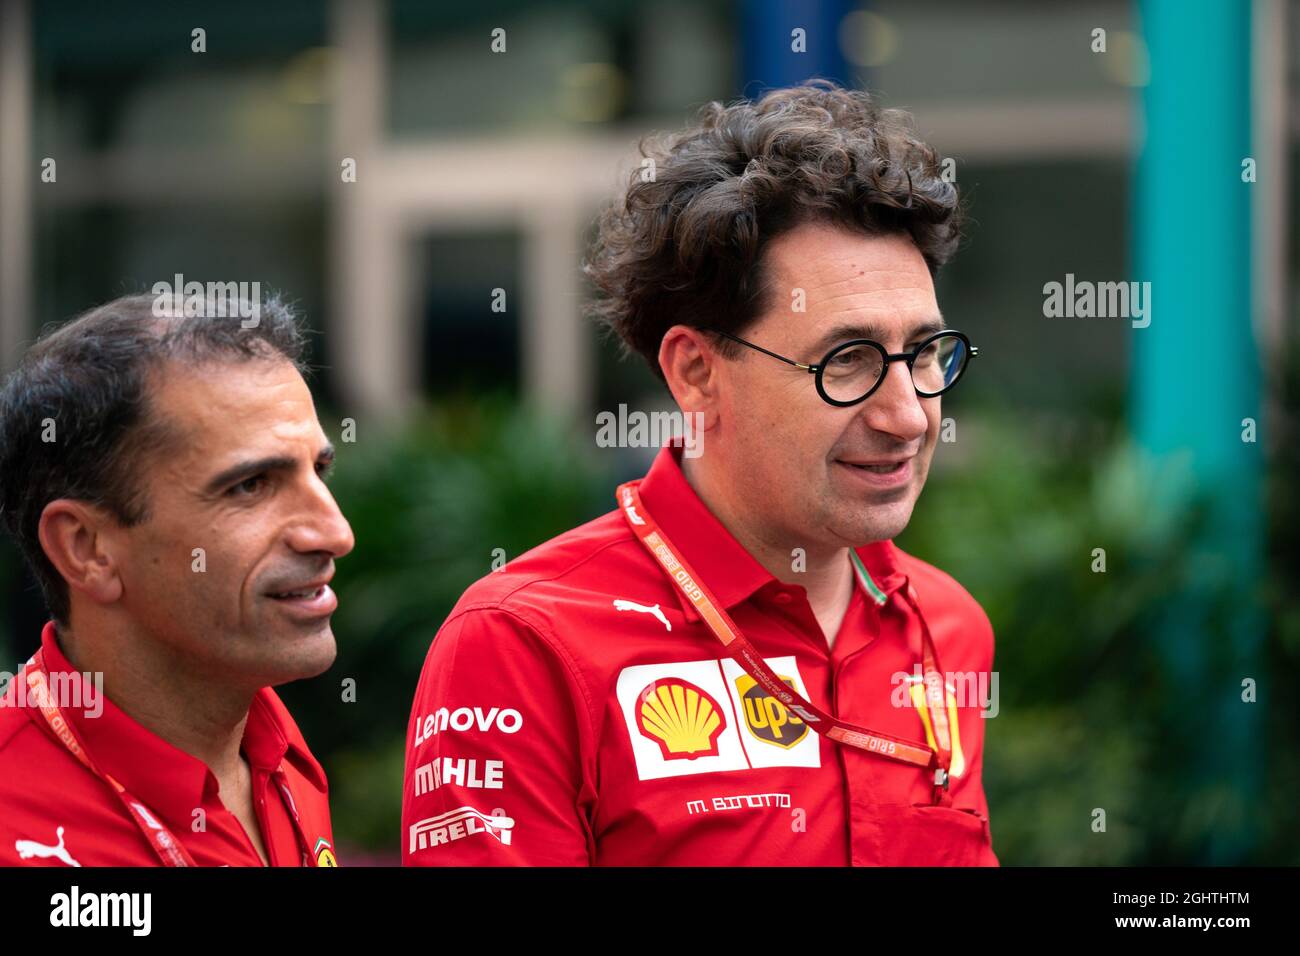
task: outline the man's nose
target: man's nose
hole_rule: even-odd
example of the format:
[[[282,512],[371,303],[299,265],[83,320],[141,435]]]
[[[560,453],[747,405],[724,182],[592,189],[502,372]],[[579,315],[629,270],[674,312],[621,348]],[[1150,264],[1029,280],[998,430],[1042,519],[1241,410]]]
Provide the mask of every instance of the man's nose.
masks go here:
[[[319,477],[313,474],[309,487],[304,494],[301,514],[291,527],[289,543],[294,550],[302,553],[325,552],[336,558],[344,556],[354,548],[355,540],[350,525],[343,515],[328,487]]]
[[[914,384],[909,366],[903,361],[890,362],[884,379],[875,392],[865,401],[863,412],[869,425],[873,430],[890,434],[904,441],[915,441],[925,435],[928,429],[929,421]]]

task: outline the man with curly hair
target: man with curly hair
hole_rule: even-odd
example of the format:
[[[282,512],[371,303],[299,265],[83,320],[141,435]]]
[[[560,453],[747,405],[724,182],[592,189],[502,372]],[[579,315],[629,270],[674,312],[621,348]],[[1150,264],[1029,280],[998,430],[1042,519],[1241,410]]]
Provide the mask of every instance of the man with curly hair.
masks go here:
[[[976,350],[964,334],[944,327],[932,279],[959,244],[961,214],[956,191],[903,112],[882,109],[869,94],[814,82],[732,105],[710,104],[690,128],[642,145],[646,162],[603,216],[586,271],[600,294],[594,311],[661,377],[684,414],[700,424],[698,455],[670,442],[645,476],[618,489],[614,511],[542,545],[470,587],[441,629],[425,661],[410,720],[403,804],[403,853],[409,865],[996,865],[981,778],[983,731],[979,702],[961,693],[992,668],[993,634],[983,609],[952,577],[894,547],[924,485],[940,427],[940,395],[957,382]]]

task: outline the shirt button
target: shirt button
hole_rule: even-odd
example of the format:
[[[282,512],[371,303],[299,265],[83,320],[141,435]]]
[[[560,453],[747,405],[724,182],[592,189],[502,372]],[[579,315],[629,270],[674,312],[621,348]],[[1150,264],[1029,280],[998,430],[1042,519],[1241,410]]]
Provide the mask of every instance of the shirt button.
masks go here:
[[[774,596],[774,601],[779,604],[785,605],[791,603],[792,597],[788,592],[782,591],[778,591]]]

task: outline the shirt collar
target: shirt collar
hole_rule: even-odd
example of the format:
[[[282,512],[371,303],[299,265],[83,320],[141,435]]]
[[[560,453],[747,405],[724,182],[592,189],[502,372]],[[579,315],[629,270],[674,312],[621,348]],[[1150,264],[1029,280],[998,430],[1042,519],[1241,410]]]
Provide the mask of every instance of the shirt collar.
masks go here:
[[[899,551],[891,538],[866,544],[853,549],[867,571],[868,577],[867,592],[879,604],[885,603],[889,597],[907,584],[907,577],[902,568]],[[880,600],[880,595],[884,596],[885,600]]]
[[[750,598],[756,591],[776,580],[731,534],[700,499],[683,474],[680,463],[683,448],[679,443],[661,448],[638,490],[650,514],[669,540],[723,606],[729,609]],[[869,543],[854,549],[865,567],[871,582],[887,599],[907,581],[900,567],[897,549],[891,539]],[[675,586],[673,590],[688,621],[698,620],[699,616],[689,599]]]
[[[183,751],[140,725],[112,702],[107,691],[101,696],[102,712],[98,717],[86,717],[85,708],[63,708],[63,715],[99,769],[115,778],[130,794],[176,829],[188,827],[193,820],[193,810],[204,806],[205,796],[219,792],[216,778],[201,760]],[[262,687],[253,698],[240,747],[252,768],[273,773],[287,757],[323,790],[324,775],[273,690]],[[46,623],[41,639],[43,662],[48,673],[78,673],[58,646],[55,623]]]

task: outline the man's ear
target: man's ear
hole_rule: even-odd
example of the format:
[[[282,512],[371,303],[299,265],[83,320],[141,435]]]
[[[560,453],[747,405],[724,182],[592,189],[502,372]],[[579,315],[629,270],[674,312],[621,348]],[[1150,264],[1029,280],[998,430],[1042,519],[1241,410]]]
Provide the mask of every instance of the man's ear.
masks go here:
[[[107,530],[119,524],[104,508],[73,499],[57,499],[48,503],[42,511],[38,527],[39,540],[46,557],[67,583],[70,590],[77,591],[98,604],[110,604],[120,599],[124,588],[116,562],[110,551]]]
[[[722,361],[707,333],[685,325],[675,325],[668,329],[661,342],[658,359],[669,389],[681,410],[688,414],[697,413],[703,416],[702,427],[708,429],[716,424],[719,407],[718,397],[720,365]]]

